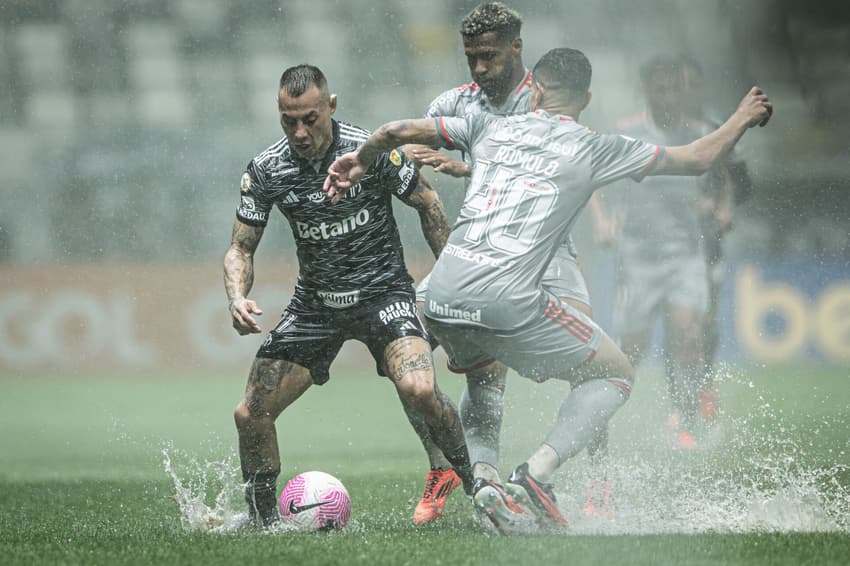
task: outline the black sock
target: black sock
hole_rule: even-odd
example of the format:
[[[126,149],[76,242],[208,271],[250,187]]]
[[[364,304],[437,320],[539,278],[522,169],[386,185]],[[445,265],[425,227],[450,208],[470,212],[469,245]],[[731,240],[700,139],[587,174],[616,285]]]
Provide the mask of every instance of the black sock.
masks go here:
[[[264,472],[251,474],[243,470],[243,478],[246,482],[245,489],[245,499],[248,505],[249,515],[253,523],[262,526],[267,526],[278,520],[279,516],[277,507],[276,482],[279,472]]]

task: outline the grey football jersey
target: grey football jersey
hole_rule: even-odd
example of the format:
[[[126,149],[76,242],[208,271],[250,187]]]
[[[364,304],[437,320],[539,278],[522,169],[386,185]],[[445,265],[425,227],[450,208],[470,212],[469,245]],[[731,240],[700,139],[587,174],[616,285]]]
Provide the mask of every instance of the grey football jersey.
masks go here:
[[[654,261],[661,258],[680,257],[688,258],[701,252],[702,232],[700,226],[697,199],[704,190],[708,177],[659,176],[649,179],[637,186],[631,183],[625,183],[614,197],[622,206],[624,217],[621,240],[618,245],[621,254]],[[658,129],[646,113],[642,113],[620,121],[617,128],[619,133],[666,146],[685,145],[716,129],[706,122],[694,119],[676,132],[669,133]]]
[[[524,78],[509,95],[501,107],[494,107],[481,88],[474,82],[468,83],[442,93],[431,103],[425,113],[426,118],[445,116],[463,117],[470,114],[481,113],[508,115],[528,112],[530,107],[530,90],[532,75],[527,69]]]
[[[463,117],[473,114],[482,113],[501,116],[527,113],[530,109],[530,98],[532,79],[532,73],[527,68],[524,77],[520,83],[512,90],[503,104],[499,107],[494,106],[477,83],[473,82],[445,91],[432,101],[424,115],[428,119],[442,116]],[[574,258],[578,256],[571,234],[567,233],[563,244],[567,253]],[[471,165],[471,158],[465,150],[463,160]]]
[[[459,217],[433,271],[425,305],[425,316],[448,323],[468,324],[497,329],[515,328],[537,317],[545,308],[547,296],[540,283],[546,267],[594,190],[599,187],[624,177],[642,178],[657,162],[663,150],[658,146],[618,135],[600,135],[564,116],[553,116],[540,111],[509,117],[475,114],[460,118],[446,117],[436,118],[438,130],[448,145],[471,153],[474,165],[472,176]]]

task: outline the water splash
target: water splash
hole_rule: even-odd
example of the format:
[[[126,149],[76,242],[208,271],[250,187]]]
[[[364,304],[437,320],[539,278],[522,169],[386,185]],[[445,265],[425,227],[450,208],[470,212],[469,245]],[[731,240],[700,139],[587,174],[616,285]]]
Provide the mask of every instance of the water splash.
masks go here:
[[[672,436],[660,433],[635,449],[613,451],[603,472],[579,458],[565,466],[556,478],[556,489],[562,510],[571,523],[571,534],[665,534],[791,532],[850,532],[850,443],[825,450],[818,438],[819,430],[844,426],[838,418],[822,417],[801,420],[799,414],[786,413],[781,404],[761,395],[745,417],[725,416],[710,432],[700,449],[692,451],[672,451]],[[601,477],[609,480],[610,492],[606,514],[604,486]],[[589,490],[595,504],[587,507]]]
[[[247,524],[247,515],[242,497],[242,483],[237,481],[238,470],[235,454],[228,454],[223,460],[202,462],[177,450],[171,444],[162,448],[163,466],[173,483],[175,491],[173,496],[179,510],[182,528],[189,531],[227,532],[236,530]],[[179,467],[174,464],[179,461]]]

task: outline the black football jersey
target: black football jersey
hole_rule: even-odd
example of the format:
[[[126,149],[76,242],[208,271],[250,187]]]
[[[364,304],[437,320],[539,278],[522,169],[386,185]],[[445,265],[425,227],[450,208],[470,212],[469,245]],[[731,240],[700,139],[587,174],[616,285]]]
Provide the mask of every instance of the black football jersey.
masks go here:
[[[338,157],[361,146],[369,136],[368,130],[333,120],[333,141],[323,160],[307,161],[291,150],[285,137],[252,159],[241,180],[241,203],[237,211],[237,219],[252,226],[266,226],[271,209],[276,206],[288,220],[296,243],[299,266],[299,277],[293,300],[309,305],[322,305],[333,308],[346,308],[392,290],[408,289],[413,283],[406,269],[400,237],[392,209],[392,196],[402,198],[411,193],[418,183],[418,168],[399,150],[382,154],[370,168],[359,184],[352,187],[341,202],[333,205],[322,190],[329,165]]]

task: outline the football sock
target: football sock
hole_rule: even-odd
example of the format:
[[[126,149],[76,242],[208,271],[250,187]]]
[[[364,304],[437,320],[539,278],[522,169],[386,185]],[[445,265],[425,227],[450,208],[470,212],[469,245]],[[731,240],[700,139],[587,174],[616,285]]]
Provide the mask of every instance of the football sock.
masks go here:
[[[607,426],[598,432],[590,441],[587,446],[587,453],[593,466],[601,469],[606,464],[608,453],[608,430]]]
[[[484,383],[468,380],[462,395],[459,408],[463,428],[471,462],[475,464],[481,463],[486,464],[497,470],[499,465],[499,440],[503,414],[503,406],[504,384]]]
[[[279,471],[271,472],[263,472],[251,474],[243,469],[243,478],[245,485],[244,495],[252,522],[261,526],[268,526],[278,519],[276,484]]]
[[[421,441],[429,462],[431,469],[448,469],[452,467],[450,462],[446,459],[439,447],[435,444],[432,438],[427,424],[422,416],[411,410],[403,404],[404,410],[411,425]]]
[[[481,462],[476,462],[473,466],[473,475],[475,479],[481,478],[496,483],[501,483],[498,470],[489,464]]]
[[[422,413],[422,418],[428,426],[431,440],[438,446],[445,458],[463,481],[464,489],[469,493],[472,487],[472,477],[470,461],[466,443],[464,438],[462,425],[458,411],[451,399],[439,390],[435,383],[435,389],[437,401],[432,408],[433,414],[427,415]]]
[[[560,462],[560,458],[555,449],[544,443],[527,461],[528,473],[534,478],[543,482],[549,482],[553,473],[557,468]]]
[[[584,381],[573,388],[560,407],[555,423],[544,442],[554,449],[559,458],[558,465],[577,454],[606,429],[610,418],[628,400],[632,387],[628,380],[617,378],[598,378]]]
[[[669,364],[670,378],[674,385],[671,394],[673,405],[678,411],[680,415],[680,429],[693,432],[699,407],[700,392],[705,379],[705,370],[703,365],[682,365],[675,363]]]

